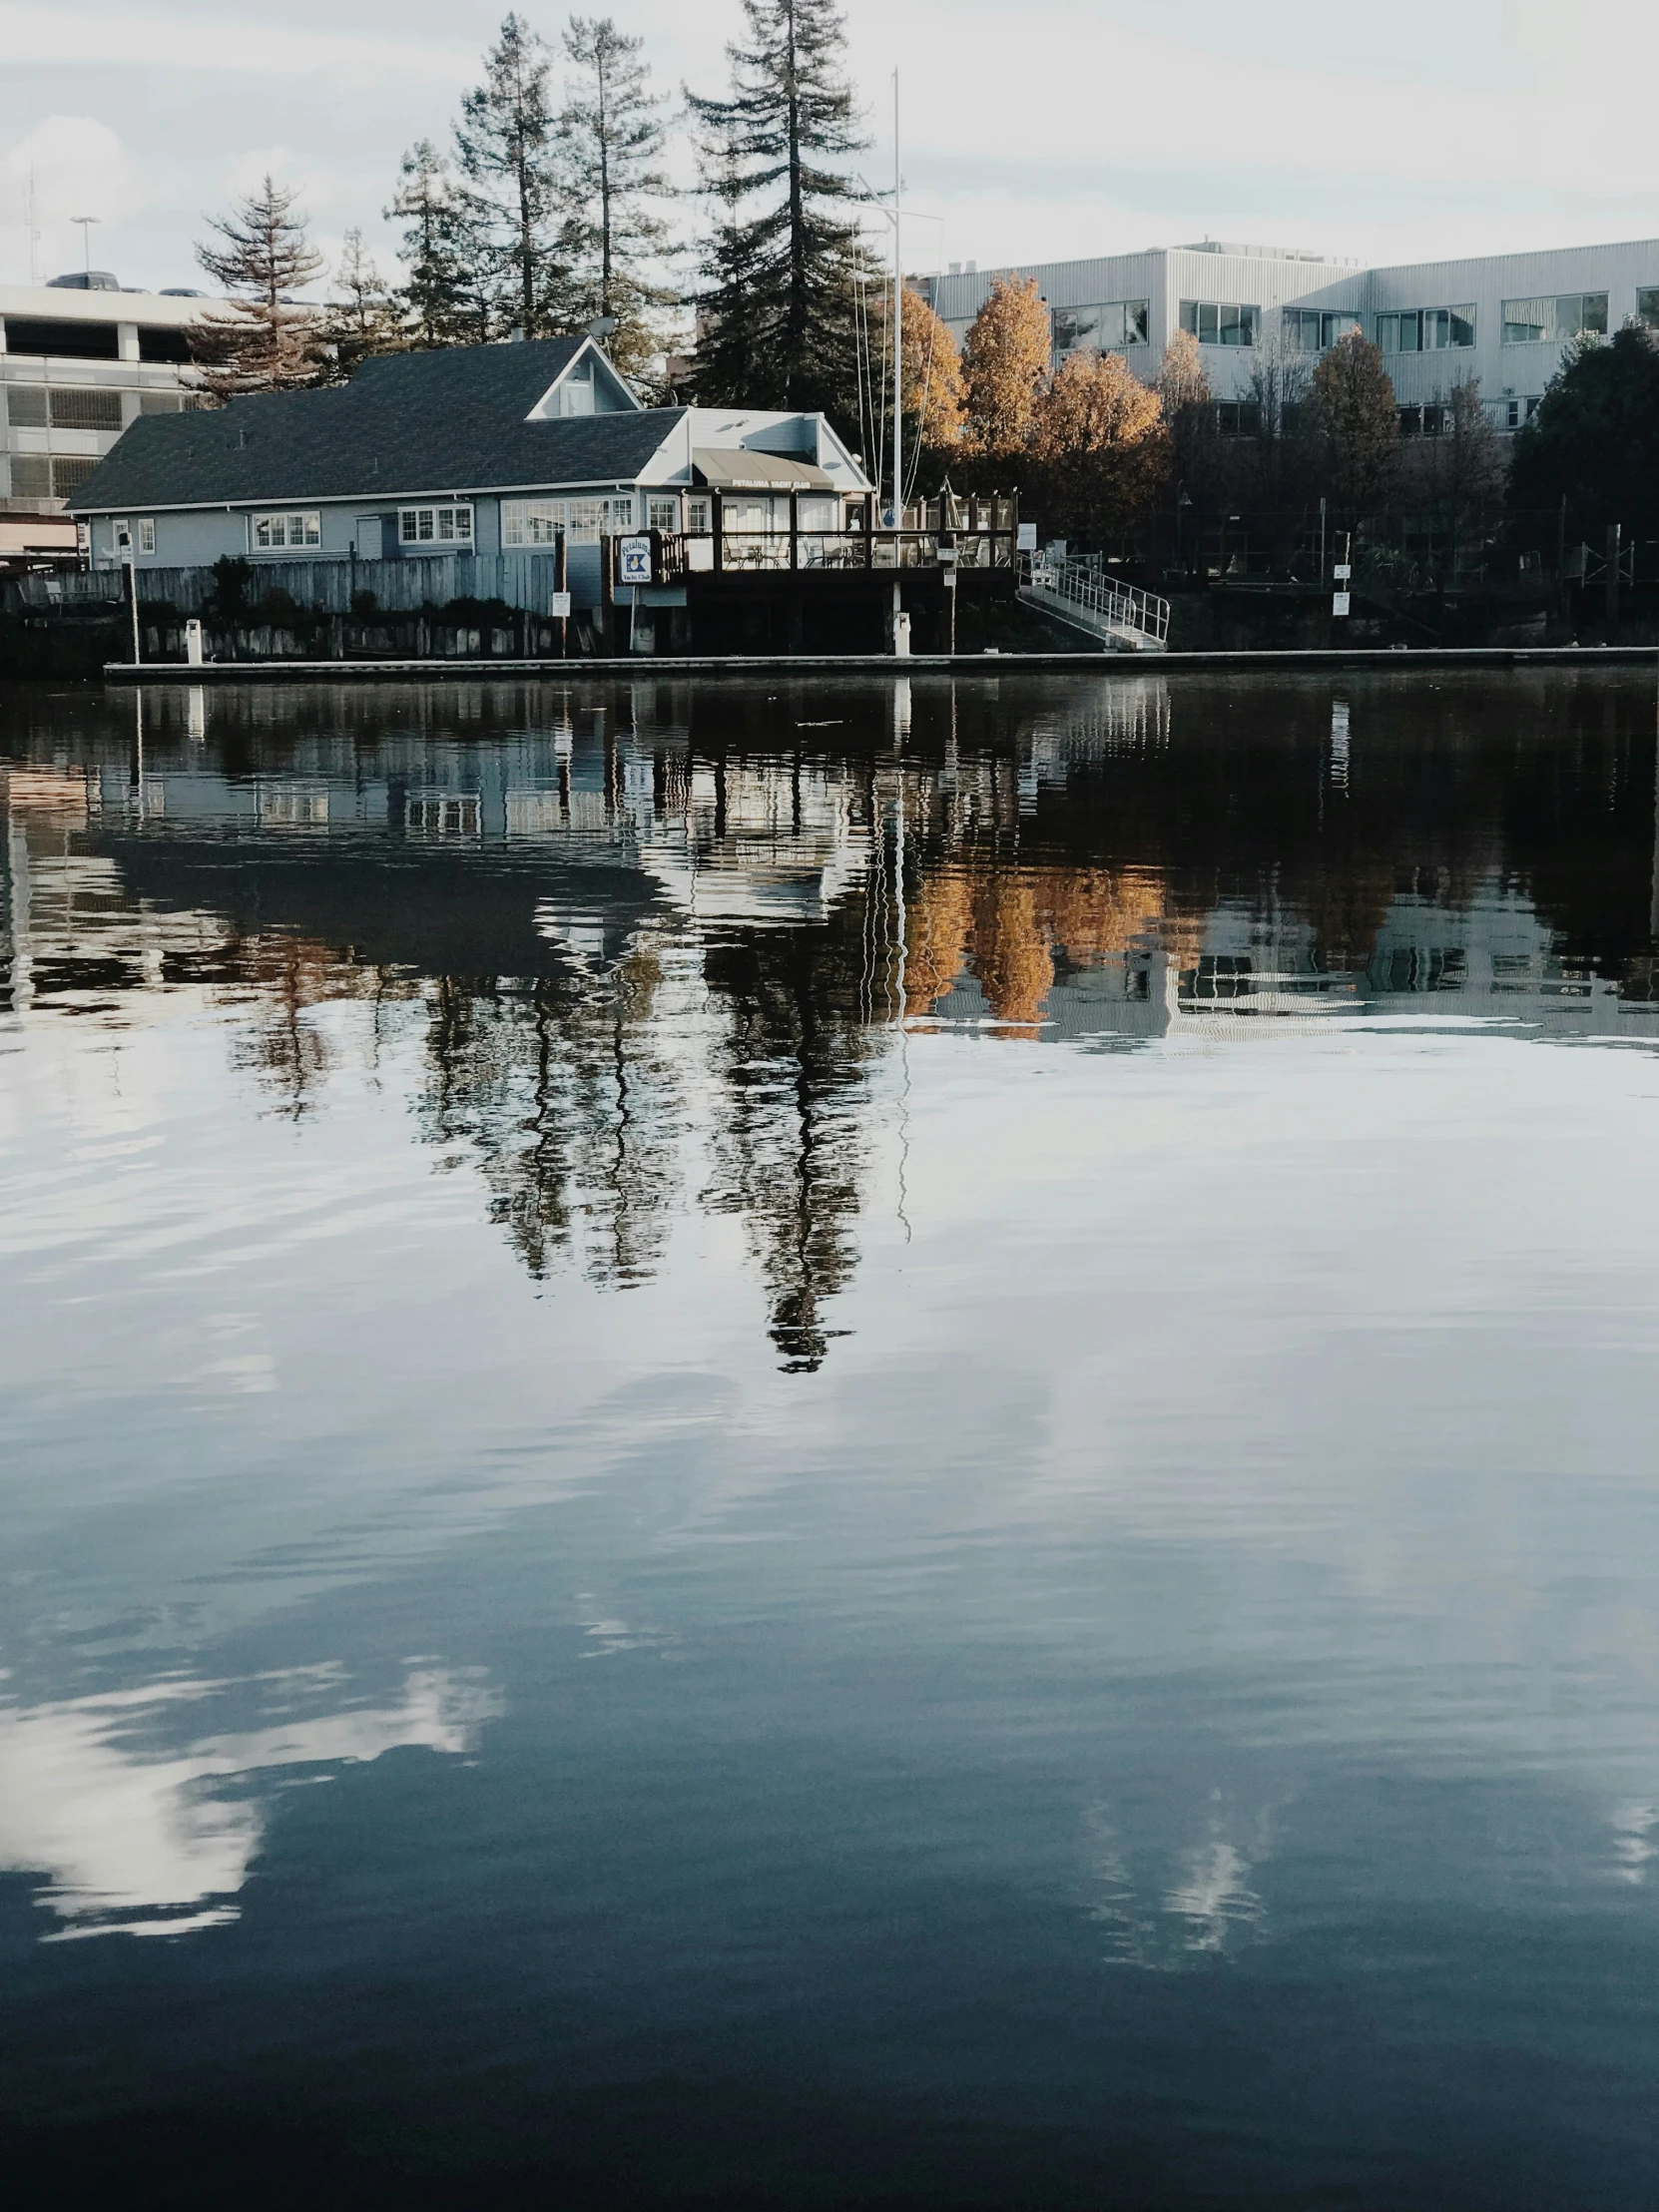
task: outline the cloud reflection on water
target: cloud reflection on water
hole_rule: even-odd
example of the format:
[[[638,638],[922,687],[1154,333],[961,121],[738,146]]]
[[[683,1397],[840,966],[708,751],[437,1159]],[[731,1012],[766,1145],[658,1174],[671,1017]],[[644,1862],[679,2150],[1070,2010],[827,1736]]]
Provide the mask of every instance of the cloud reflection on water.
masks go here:
[[[232,1922],[264,1835],[266,1816],[251,1794],[258,1779],[283,1770],[369,1763],[398,1748],[422,1748],[453,1757],[471,1750],[481,1726],[502,1710],[497,1694],[476,1678],[429,1663],[410,1666],[400,1697],[382,1706],[335,1705],[348,1686],[337,1667],[287,1670],[247,1683],[170,1677],[131,1689],[32,1706],[0,1702],[0,1870],[47,1877],[36,1902],[61,1925],[45,1940],[111,1934],[177,1936]],[[252,1690],[267,1718],[261,1727],[197,1735],[171,1748],[164,1740]]]

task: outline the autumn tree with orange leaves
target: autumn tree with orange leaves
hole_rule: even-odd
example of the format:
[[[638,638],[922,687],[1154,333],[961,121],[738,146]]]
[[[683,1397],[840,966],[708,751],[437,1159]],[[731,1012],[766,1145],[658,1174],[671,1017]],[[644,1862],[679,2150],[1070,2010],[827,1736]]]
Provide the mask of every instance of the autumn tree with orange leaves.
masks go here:
[[[1039,399],[1051,364],[1052,339],[1048,312],[1040,297],[1036,280],[1015,277],[995,282],[969,328],[963,354],[965,393],[965,447],[974,454],[994,459],[1021,454],[1029,447]]]
[[[962,357],[953,333],[923,296],[906,285],[902,313],[902,397],[907,455],[953,457],[963,437],[964,383]],[[890,296],[882,295],[871,340],[877,358],[890,362]]]
[[[1043,506],[1052,528],[1095,547],[1119,539],[1148,513],[1170,467],[1171,443],[1159,394],[1140,381],[1117,354],[1080,351],[1069,354],[1050,380],[1033,413],[1032,451],[1041,472]]]

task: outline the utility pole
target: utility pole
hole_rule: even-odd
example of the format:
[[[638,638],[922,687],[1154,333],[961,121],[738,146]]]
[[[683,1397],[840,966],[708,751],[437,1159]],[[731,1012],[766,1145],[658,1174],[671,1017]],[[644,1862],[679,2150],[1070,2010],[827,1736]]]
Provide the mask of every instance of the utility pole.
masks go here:
[[[71,219],[72,225],[83,229],[84,268],[86,274],[90,278],[90,229],[102,220],[96,217],[84,216]]]

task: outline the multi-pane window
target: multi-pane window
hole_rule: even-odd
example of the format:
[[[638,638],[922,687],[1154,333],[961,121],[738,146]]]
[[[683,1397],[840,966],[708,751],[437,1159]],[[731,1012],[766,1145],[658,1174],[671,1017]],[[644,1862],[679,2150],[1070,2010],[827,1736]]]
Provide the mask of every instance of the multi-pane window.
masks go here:
[[[473,511],[471,505],[432,505],[399,509],[399,537],[401,545],[419,548],[470,548],[473,541]]]
[[[253,517],[252,540],[255,550],[265,551],[315,548],[320,546],[320,517],[318,512],[302,512],[260,514]]]
[[[1132,300],[1054,309],[1052,313],[1053,345],[1056,358],[1083,348],[1099,351],[1126,350],[1129,346],[1149,343],[1150,307],[1147,300]]]
[[[1608,295],[1605,291],[1596,293],[1546,296],[1503,301],[1503,343],[1566,342],[1586,334],[1604,334],[1608,327]]]
[[[1287,307],[1284,311],[1284,335],[1287,349],[1311,352],[1328,350],[1353,331],[1363,327],[1360,315],[1350,310],[1306,309]]]
[[[680,503],[677,495],[652,495],[648,501],[648,528],[665,533],[678,533],[680,526]]]
[[[1261,408],[1259,403],[1250,401],[1224,401],[1217,403],[1216,411],[1218,431],[1224,436],[1255,437],[1261,434]]]
[[[151,556],[155,554],[157,545],[156,526],[154,518],[139,518],[134,527],[135,534],[134,540],[138,554]]]
[[[1262,309],[1257,305],[1183,300],[1180,304],[1180,327],[1196,337],[1201,344],[1255,347],[1259,342]]]
[[[564,502],[557,500],[504,501],[502,508],[502,538],[504,547],[512,550],[554,545],[564,525]]]
[[[1377,344],[1386,354],[1469,348],[1475,344],[1475,308],[1471,302],[1456,306],[1387,312],[1377,316]]]
[[[711,501],[706,495],[690,495],[686,503],[686,526],[688,534],[697,535],[709,534],[711,527]]]
[[[553,545],[561,530],[570,544],[596,544],[603,535],[619,535],[635,528],[636,502],[630,493],[605,497],[504,501],[502,508],[503,545],[510,549]]]

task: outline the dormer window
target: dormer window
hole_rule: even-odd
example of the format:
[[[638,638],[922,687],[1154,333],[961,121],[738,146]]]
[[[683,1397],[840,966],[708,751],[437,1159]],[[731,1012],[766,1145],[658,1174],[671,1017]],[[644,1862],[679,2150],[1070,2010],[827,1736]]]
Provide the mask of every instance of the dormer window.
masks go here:
[[[590,416],[595,412],[595,391],[591,373],[587,375],[573,374],[560,387],[558,392],[559,412],[565,417]]]

